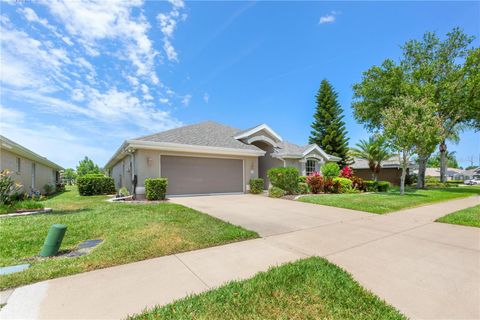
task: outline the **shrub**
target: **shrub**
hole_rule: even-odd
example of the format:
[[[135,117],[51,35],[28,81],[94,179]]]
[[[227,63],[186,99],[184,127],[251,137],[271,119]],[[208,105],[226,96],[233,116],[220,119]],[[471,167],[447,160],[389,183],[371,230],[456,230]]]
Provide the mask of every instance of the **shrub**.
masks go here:
[[[307,183],[311,192],[315,194],[317,194],[323,191],[324,181],[323,177],[318,173],[316,172],[307,177]]]
[[[284,196],[287,193],[282,189],[274,186],[269,189],[269,197],[275,198],[279,198]]]
[[[53,194],[55,190],[55,186],[52,184],[45,184],[44,189],[45,194],[48,195]]]
[[[351,178],[353,175],[353,171],[347,164],[345,167],[340,170],[339,177],[341,177],[351,179]]]
[[[378,181],[377,184],[377,190],[380,192],[387,192],[390,187],[390,183],[387,181]]]
[[[307,176],[299,176],[298,179],[298,183],[307,183]]]
[[[130,193],[127,188],[123,187],[119,189],[118,194],[122,197],[126,197],[130,195]]]
[[[13,207],[15,210],[16,211],[23,211],[30,210],[43,209],[44,207],[43,203],[41,202],[29,199],[30,200],[25,200],[18,202],[13,205]]]
[[[360,191],[366,191],[366,185],[363,179],[359,177],[355,176],[353,176],[351,177],[352,183],[352,187]]]
[[[462,180],[449,180],[445,182],[450,185],[455,185],[462,184],[465,182]]]
[[[298,184],[298,193],[301,194],[308,194],[309,192],[309,185],[306,183],[302,182]]]
[[[299,173],[297,168],[291,167],[275,167],[268,170],[267,174],[272,186],[279,188],[285,191],[286,193],[291,194],[295,193],[298,187],[298,181]]]
[[[249,181],[250,189],[250,193],[255,194],[259,194],[263,192],[264,186],[264,180],[261,178],[256,178],[254,179],[250,179]]]
[[[20,190],[21,186],[21,185],[16,183],[11,176],[11,172],[8,170],[2,170],[0,173],[0,205],[3,204],[10,204],[14,201],[12,200],[16,193]]]
[[[115,186],[113,178],[105,176],[101,174],[88,174],[83,176],[82,176],[77,179],[78,190],[80,195],[85,196],[107,194],[115,194]]]
[[[351,188],[353,183],[352,182],[350,179],[341,177],[337,177],[332,179],[334,182],[338,182],[340,185],[340,187],[339,192],[343,193],[347,192],[347,190]]]
[[[168,180],[165,178],[149,178],[145,179],[145,195],[147,200],[164,200],[166,195],[166,192],[168,184]]]
[[[55,186],[56,193],[57,192],[63,192],[67,189],[65,189],[65,184],[61,183],[62,182],[57,182]]]
[[[371,192],[377,192],[378,190],[378,185],[377,181],[370,180],[366,180],[364,181],[365,185],[366,191]]]
[[[440,182],[439,178],[438,177],[430,176],[425,176],[425,183],[431,183]]]
[[[339,181],[335,181],[332,179],[325,179],[324,182],[324,192],[327,193],[340,193],[341,187],[341,185]]]
[[[321,167],[322,176],[323,175],[326,179],[331,178],[338,177],[340,170],[338,163],[330,162],[325,164]]]
[[[430,188],[445,188],[457,186],[458,188],[458,185],[445,183],[442,183],[438,181],[436,182],[431,182],[425,183],[425,187]]]

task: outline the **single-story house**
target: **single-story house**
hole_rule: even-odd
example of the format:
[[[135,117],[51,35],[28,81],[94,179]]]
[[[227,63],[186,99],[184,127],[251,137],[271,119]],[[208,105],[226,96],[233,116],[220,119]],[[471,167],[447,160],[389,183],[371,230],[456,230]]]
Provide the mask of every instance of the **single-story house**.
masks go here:
[[[266,189],[270,185],[266,173],[271,167],[292,166],[297,168],[303,176],[319,170],[324,163],[340,161],[339,158],[328,154],[315,144],[300,146],[287,142],[265,123],[246,130],[242,130],[211,121],[207,121],[125,141],[105,165],[110,176],[114,178],[117,188],[125,187],[139,196],[144,195],[144,182],[146,178],[164,177],[168,179],[167,195],[183,195],[225,193],[243,193],[249,190],[248,182],[252,178],[263,177]]]
[[[475,170],[466,170],[458,168],[447,168],[446,173],[446,177],[447,181],[450,180],[466,180],[474,178],[475,174]],[[426,176],[429,176],[434,177],[440,179],[440,168],[426,168]]]
[[[398,155],[395,155],[386,160],[381,163],[381,169],[378,174],[378,181],[388,181],[395,185],[400,185],[401,175],[402,171]],[[373,180],[372,172],[369,167],[367,160],[359,158],[354,157],[354,161],[350,166],[353,170],[355,176],[357,176],[365,180]],[[412,171],[413,167],[413,163],[410,163],[408,169],[407,174]]]
[[[24,147],[1,135],[0,136],[0,170],[2,171],[6,170],[10,171],[15,182],[22,185],[21,192],[29,193],[33,191],[37,191],[44,192],[44,186],[48,184],[51,185],[55,185],[59,180],[60,176],[58,172],[64,168]]]

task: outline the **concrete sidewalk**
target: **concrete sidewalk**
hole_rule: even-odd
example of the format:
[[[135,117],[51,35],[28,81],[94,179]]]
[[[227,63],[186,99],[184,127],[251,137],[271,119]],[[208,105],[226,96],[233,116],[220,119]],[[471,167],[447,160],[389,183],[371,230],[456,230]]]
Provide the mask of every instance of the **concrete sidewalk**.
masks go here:
[[[314,255],[323,256],[350,272],[362,284],[411,318],[434,319],[480,319],[480,229],[432,222],[438,217],[460,209],[480,204],[480,196],[436,204],[381,216],[350,210],[248,195],[186,198],[177,198],[175,202],[181,203],[239,225],[258,231],[263,238],[173,255],[42,282],[18,288],[11,295],[6,306],[0,312],[0,319],[20,318],[95,319],[119,319],[158,304],[165,304],[190,294],[204,291],[234,279],[245,279],[272,266]]]

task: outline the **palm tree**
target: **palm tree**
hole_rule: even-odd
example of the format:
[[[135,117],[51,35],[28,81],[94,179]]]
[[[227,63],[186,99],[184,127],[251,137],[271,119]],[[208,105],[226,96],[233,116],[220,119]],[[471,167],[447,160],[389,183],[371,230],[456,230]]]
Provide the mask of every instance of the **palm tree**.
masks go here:
[[[376,135],[371,137],[367,140],[360,140],[360,142],[356,144],[356,148],[352,148],[350,152],[351,156],[366,160],[368,161],[368,166],[372,172],[372,176],[373,180],[377,181],[378,175],[381,169],[382,162],[386,160],[392,156],[387,147],[384,138],[380,136]]]

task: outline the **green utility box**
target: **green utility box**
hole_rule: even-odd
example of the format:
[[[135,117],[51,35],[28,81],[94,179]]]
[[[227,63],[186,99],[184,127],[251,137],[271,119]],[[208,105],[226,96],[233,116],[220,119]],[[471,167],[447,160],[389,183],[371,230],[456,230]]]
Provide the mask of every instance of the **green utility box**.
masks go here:
[[[67,228],[67,226],[62,224],[53,224],[51,227],[45,240],[44,245],[40,253],[40,256],[45,257],[50,257],[56,255],[59,249]]]

